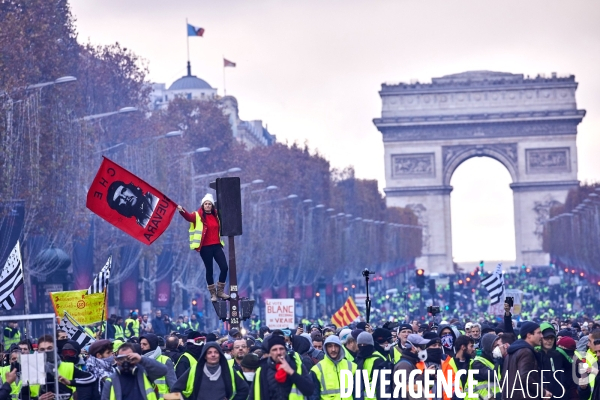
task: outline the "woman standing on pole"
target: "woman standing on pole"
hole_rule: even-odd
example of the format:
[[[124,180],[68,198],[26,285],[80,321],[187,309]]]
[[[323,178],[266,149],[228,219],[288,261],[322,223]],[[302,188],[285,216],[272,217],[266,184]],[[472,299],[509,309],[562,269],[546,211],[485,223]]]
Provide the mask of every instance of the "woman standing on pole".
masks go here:
[[[226,300],[230,298],[224,291],[226,278],[227,278],[228,267],[225,255],[223,251],[224,243],[220,238],[220,222],[214,204],[214,199],[211,193],[205,195],[197,212],[189,213],[179,205],[177,208],[180,213],[190,224],[189,235],[190,233],[190,249],[198,251],[202,259],[206,269],[206,280],[211,296],[211,301],[214,302],[220,299]],[[213,258],[218,265],[220,270],[219,277],[216,287],[215,286],[213,275]]]

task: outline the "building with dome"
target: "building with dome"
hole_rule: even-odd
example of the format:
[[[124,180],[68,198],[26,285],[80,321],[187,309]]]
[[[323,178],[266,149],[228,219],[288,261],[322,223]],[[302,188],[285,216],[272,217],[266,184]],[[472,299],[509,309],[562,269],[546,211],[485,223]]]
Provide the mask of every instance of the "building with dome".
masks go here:
[[[202,100],[208,100],[217,99],[221,102],[223,113],[227,116],[232,129],[233,136],[240,142],[244,144],[249,149],[256,147],[272,145],[276,140],[276,136],[269,133],[261,120],[244,121],[240,119],[237,99],[232,96],[227,96],[220,98],[217,94],[217,89],[212,87],[205,81],[191,74],[191,67],[188,61],[187,70],[187,74],[173,82],[167,90],[165,83],[154,83],[152,86],[152,91],[150,95],[150,109],[157,110],[166,108],[169,102],[179,96],[189,99]]]
[[[187,74],[173,82],[167,90],[165,83],[156,83],[152,85],[152,91],[150,96],[151,100],[151,109],[157,109],[166,108],[168,102],[178,96],[181,96],[190,99],[206,100],[216,98],[217,94],[217,89],[213,88],[205,81],[191,74],[191,67],[188,61],[187,70]]]

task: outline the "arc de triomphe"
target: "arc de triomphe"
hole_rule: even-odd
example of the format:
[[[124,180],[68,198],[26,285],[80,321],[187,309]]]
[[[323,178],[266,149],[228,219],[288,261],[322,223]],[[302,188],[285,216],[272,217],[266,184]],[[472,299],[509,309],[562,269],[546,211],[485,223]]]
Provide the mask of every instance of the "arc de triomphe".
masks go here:
[[[423,227],[423,256],[417,259],[417,266],[429,272],[452,273],[452,248],[450,199],[452,174],[461,163],[473,157],[487,156],[497,160],[505,166],[511,175],[514,204],[517,265],[548,265],[549,258],[542,248],[543,224],[548,215],[549,208],[556,202],[564,202],[568,190],[578,185],[576,137],[578,124],[582,121],[586,111],[577,109],[575,95],[577,84],[574,76],[562,77],[558,76],[529,78],[519,74],[484,71],[474,71],[434,78],[431,83],[417,83],[383,84],[380,93],[382,101],[382,116],[373,121],[383,137],[385,153],[386,192],[388,206],[409,207],[416,213]]]

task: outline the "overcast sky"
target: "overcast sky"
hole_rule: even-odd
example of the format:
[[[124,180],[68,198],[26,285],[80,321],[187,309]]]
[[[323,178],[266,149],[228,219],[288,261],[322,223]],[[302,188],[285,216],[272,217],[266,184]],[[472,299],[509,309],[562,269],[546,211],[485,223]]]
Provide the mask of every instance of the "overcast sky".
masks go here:
[[[227,69],[227,92],[238,99],[241,117],[248,120],[261,118],[279,141],[306,141],[329,159],[334,167],[355,166],[358,177],[378,180],[380,189],[385,187],[382,139],[371,120],[380,115],[381,105],[378,93],[381,83],[415,80],[427,82],[433,77],[472,70],[488,70],[535,75],[539,73],[574,74],[579,84],[577,95],[578,107],[588,111],[578,133],[579,180],[600,181],[600,95],[600,2],[595,0],[507,0],[497,1],[463,0],[394,1],[308,0],[299,1],[223,0],[166,1],[150,0],[71,0],[80,41],[101,44],[119,42],[148,61],[151,81],[169,83],[185,74],[186,52],[185,20],[206,30],[204,38],[190,38],[192,72],[223,92],[222,56],[237,63],[237,67]],[[454,258],[459,261],[511,259],[515,256],[512,198],[509,173],[495,160],[478,158],[469,160],[458,168],[452,180],[453,234]]]

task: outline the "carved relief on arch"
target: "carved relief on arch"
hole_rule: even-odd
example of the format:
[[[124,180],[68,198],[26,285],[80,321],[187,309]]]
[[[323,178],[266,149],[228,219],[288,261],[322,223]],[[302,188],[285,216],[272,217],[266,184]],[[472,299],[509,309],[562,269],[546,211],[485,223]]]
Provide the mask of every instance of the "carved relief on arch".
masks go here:
[[[452,174],[460,164],[470,158],[480,156],[487,156],[495,159],[503,164],[508,170],[514,183],[517,179],[518,163],[518,152],[516,143],[497,143],[495,144],[462,145],[442,146],[442,166],[444,181],[444,185],[449,185]]]

